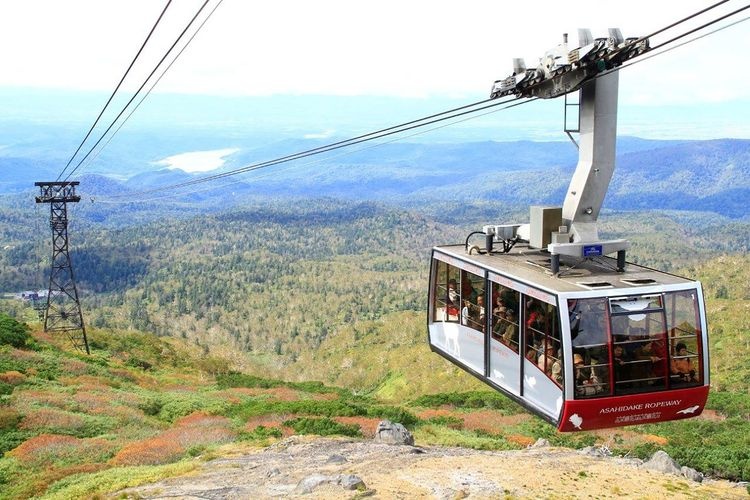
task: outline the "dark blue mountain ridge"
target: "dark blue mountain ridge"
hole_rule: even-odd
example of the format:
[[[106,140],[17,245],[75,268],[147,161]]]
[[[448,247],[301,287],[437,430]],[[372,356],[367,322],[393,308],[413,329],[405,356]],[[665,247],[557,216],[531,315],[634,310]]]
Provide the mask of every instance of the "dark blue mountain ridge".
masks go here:
[[[577,159],[577,149],[569,141],[547,142],[520,141],[514,142],[485,141],[455,144],[390,143],[346,154],[342,150],[199,185],[178,195],[181,203],[191,202],[216,208],[239,203],[248,196],[335,197],[404,203],[444,201],[490,200],[523,203],[561,204]],[[624,210],[645,208],[712,211],[735,218],[747,217],[750,213],[745,204],[750,192],[750,140],[726,139],[703,141],[658,141],[624,137],[618,140],[617,166],[604,207]],[[138,192],[200,178],[207,175],[331,143],[332,139],[292,140],[239,151],[228,157],[228,163],[223,169],[206,173],[192,174],[175,169],[140,170],[125,181],[89,175],[82,176],[81,195],[106,196],[116,192]],[[1,189],[6,192],[28,187],[37,179],[29,178],[30,166],[34,167],[33,175],[49,177],[52,168],[26,159],[0,157]]]

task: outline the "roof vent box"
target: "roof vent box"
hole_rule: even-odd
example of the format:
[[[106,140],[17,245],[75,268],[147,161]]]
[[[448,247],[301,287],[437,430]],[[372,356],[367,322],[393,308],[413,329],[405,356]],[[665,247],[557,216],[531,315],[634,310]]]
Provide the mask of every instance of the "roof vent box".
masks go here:
[[[530,233],[529,246],[533,248],[546,248],[551,241],[551,236],[553,232],[557,232],[562,224],[562,207],[538,206],[530,206]]]

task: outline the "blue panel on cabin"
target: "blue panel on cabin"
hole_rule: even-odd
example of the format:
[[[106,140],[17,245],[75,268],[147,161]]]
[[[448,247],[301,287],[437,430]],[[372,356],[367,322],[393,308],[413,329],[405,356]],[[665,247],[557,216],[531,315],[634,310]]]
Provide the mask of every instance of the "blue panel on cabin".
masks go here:
[[[603,255],[603,249],[602,245],[584,245],[582,251],[583,257],[588,257],[599,256]]]

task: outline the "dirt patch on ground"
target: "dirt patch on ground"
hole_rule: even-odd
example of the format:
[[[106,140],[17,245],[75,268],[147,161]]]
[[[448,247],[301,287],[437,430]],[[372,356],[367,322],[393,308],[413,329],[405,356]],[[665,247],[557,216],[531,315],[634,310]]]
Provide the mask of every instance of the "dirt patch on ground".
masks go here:
[[[461,498],[617,498],[628,495],[637,498],[748,498],[746,487],[725,481],[693,482],[681,476],[665,474],[643,469],[639,460],[604,456],[567,449],[548,447],[511,451],[488,452],[460,448],[397,446],[376,443],[370,440],[292,436],[264,449],[249,449],[242,455],[212,460],[203,464],[197,473],[115,493],[111,497],[162,498],[238,498],[301,497],[308,499],[346,499],[368,495],[377,498],[415,499],[424,498],[452,499]]]

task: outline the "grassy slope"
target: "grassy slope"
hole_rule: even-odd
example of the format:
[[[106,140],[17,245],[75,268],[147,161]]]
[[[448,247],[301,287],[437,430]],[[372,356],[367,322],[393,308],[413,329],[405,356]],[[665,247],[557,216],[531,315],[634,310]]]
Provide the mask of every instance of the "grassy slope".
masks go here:
[[[686,272],[700,277],[704,286],[704,294],[706,298],[708,312],[709,332],[711,339],[711,363],[712,386],[716,389],[750,394],[750,256],[723,256],[686,270]]]
[[[481,384],[429,350],[426,337],[426,316],[422,313],[408,311],[390,314],[376,321],[360,321],[339,329],[325,339],[318,350],[303,353],[294,364],[281,372],[289,379],[320,379],[330,383],[360,390],[373,391],[381,397],[397,401],[432,392],[451,391],[463,388],[480,388]],[[696,266],[676,271],[677,273],[696,277],[702,281],[707,304],[712,365],[711,372],[713,389],[748,393],[750,386],[750,256],[722,256]]]
[[[619,452],[644,456],[662,447],[685,465],[724,477],[750,480],[750,368],[749,355],[750,256],[724,256],[683,271],[703,279],[708,306],[711,341],[713,390],[709,405],[713,418],[563,436],[484,386],[427,349],[424,314],[408,311],[392,313],[375,320],[360,320],[331,333],[316,351],[302,354],[296,363],[275,371],[274,377],[298,381],[285,383],[251,377],[227,377],[228,362],[218,357],[205,357],[202,350],[184,341],[137,333],[93,329],[89,332],[94,354],[88,358],[69,351],[66,341],[37,332],[35,349],[0,348],[0,440],[0,498],[21,498],[44,491],[62,498],[105,492],[191,470],[199,460],[264,444],[289,433],[337,433],[367,435],[381,417],[408,422],[420,444],[460,445],[483,449],[521,448],[541,436],[568,447],[604,443]],[[303,381],[316,379],[355,390],[339,390]]]

